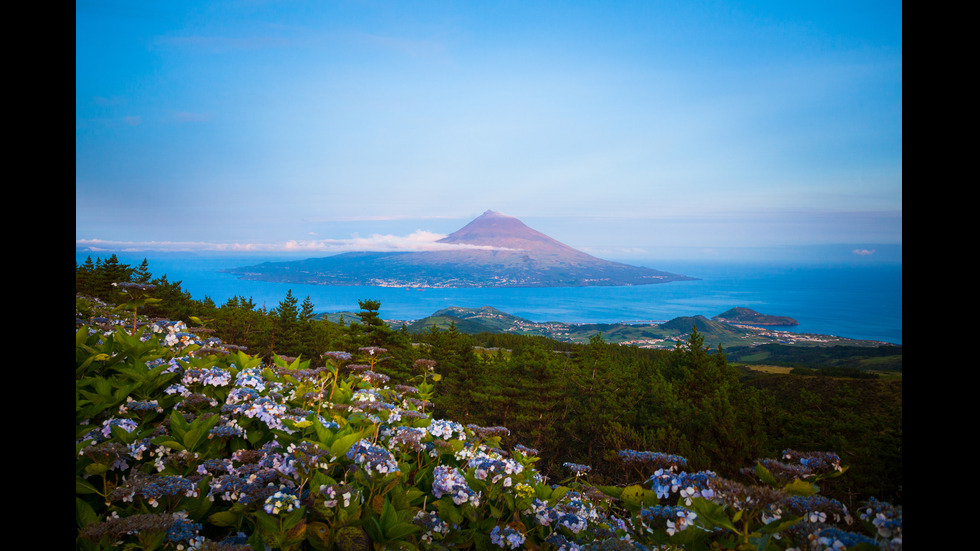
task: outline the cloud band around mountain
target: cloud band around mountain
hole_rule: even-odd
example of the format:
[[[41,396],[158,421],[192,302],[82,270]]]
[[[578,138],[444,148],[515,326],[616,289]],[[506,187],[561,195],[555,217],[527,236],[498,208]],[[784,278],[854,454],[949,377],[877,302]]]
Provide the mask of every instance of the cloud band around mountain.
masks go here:
[[[96,239],[76,239],[76,251],[83,252],[125,251],[130,252],[146,251],[161,252],[315,252],[327,253],[358,252],[409,252],[463,250],[514,250],[495,246],[451,243],[439,243],[446,235],[422,230],[418,230],[408,235],[374,234],[367,237],[356,236],[345,239],[326,239],[292,240],[280,243],[223,243],[192,241],[119,241]]]

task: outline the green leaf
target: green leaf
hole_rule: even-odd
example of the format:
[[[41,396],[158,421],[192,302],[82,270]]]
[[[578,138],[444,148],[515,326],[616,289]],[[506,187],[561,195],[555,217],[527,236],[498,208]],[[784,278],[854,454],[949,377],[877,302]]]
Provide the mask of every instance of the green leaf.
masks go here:
[[[96,463],[91,463],[84,468],[85,472],[90,475],[95,476],[101,475],[109,470],[109,466],[104,464]]]
[[[802,517],[791,517],[774,521],[759,528],[759,532],[767,534],[777,533],[788,529],[800,521]]]
[[[185,433],[183,440],[184,446],[189,450],[194,450],[198,443],[200,439],[204,433],[200,428],[192,428]]]
[[[639,485],[632,485],[625,488],[620,496],[621,499],[628,504],[636,506],[641,506],[650,500],[651,496],[656,499],[656,494],[651,490],[646,489]]]
[[[618,498],[623,494],[624,488],[620,487],[610,486],[597,486],[596,488],[606,495],[614,498]]]
[[[295,508],[286,515],[283,519],[283,528],[287,530],[291,529],[297,525],[301,520],[305,519],[306,513],[306,508],[301,506]]]
[[[261,531],[265,533],[264,535],[278,535],[280,531],[279,521],[277,517],[271,516],[260,509],[255,512],[255,517],[258,522],[258,525]]]
[[[98,493],[97,488],[86,480],[80,477],[76,477],[76,494],[83,494]]]
[[[697,523],[710,529],[718,527],[724,528],[736,533],[739,533],[738,529],[734,526],[728,517],[723,506],[702,498],[693,498],[689,509],[693,510],[697,515]]]
[[[457,508],[451,499],[443,497],[438,502],[439,517],[445,521],[459,525],[463,525],[464,519],[458,507]]]
[[[419,527],[413,524],[405,523],[398,523],[386,529],[386,535],[389,540],[397,540],[415,532],[420,531]]]
[[[797,479],[783,487],[783,491],[791,495],[801,496],[805,497],[817,494],[817,488],[812,484],[808,482]]]
[[[85,501],[76,497],[76,519],[79,527],[83,527],[98,521],[100,519],[92,507]]]
[[[334,431],[328,428],[321,423],[318,418],[314,417],[313,422],[313,426],[319,442],[323,444],[329,444],[334,437]]]
[[[755,467],[755,471],[760,480],[764,483],[769,485],[773,487],[778,487],[778,482],[768,469],[761,464],[762,463],[757,463]]]
[[[339,438],[330,445],[330,450],[333,455],[339,457],[345,455],[352,446],[361,438],[362,434],[361,432],[354,432],[356,433],[349,434]]]
[[[548,499],[549,503],[554,504],[570,491],[570,487],[560,486],[553,489]]]
[[[222,511],[211,514],[208,518],[209,523],[222,527],[233,527],[237,525],[241,517],[242,516],[231,511]]]
[[[172,449],[176,451],[185,451],[186,449],[182,444],[174,440],[171,436],[167,435],[162,436],[158,437],[151,440],[153,444],[166,447]]]
[[[175,409],[172,412],[170,418],[170,429],[176,439],[180,440],[184,440],[184,435],[190,426],[180,412]]]

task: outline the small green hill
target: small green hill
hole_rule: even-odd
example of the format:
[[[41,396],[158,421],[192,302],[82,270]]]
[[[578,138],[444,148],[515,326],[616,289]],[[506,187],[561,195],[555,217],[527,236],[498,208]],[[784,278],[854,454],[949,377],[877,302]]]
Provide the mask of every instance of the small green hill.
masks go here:
[[[784,316],[777,316],[762,314],[754,310],[743,307],[735,307],[712,318],[715,321],[734,324],[742,324],[766,326],[795,326],[800,325],[798,321],[790,317]]]
[[[692,326],[697,328],[699,332],[707,336],[731,336],[743,334],[745,332],[725,323],[711,320],[702,315],[686,316],[675,318],[658,326],[665,331],[675,331],[681,334],[685,334],[691,331]]]

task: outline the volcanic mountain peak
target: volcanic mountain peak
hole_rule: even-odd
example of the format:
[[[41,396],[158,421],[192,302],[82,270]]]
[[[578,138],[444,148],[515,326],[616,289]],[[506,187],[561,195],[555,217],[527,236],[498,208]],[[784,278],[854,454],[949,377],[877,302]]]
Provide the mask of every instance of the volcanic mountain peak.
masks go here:
[[[692,279],[685,276],[603,260],[574,249],[530,228],[516,218],[488,210],[465,226],[442,239],[438,243],[460,246],[437,251],[387,252],[353,252],[299,261],[266,263],[226,270],[247,279],[332,285],[365,285],[419,287],[536,287],[622,285],[640,285]]]
[[[525,251],[560,253],[582,253],[545,235],[529,227],[518,219],[492,210],[488,210],[457,231],[438,241],[442,243],[478,245],[506,249],[515,249]]]

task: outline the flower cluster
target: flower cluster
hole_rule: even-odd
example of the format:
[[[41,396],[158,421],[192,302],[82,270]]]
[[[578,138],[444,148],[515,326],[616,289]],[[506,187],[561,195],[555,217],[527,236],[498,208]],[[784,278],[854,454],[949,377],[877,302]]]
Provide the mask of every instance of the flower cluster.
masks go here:
[[[628,449],[624,449],[619,452],[620,460],[626,463],[634,463],[669,469],[671,470],[682,469],[687,466],[687,459],[680,456],[658,452],[646,451],[639,451]]]
[[[263,510],[267,513],[273,515],[277,515],[281,512],[289,512],[300,506],[299,498],[289,490],[281,487],[278,491],[266,498],[263,504]]]
[[[224,369],[217,367],[209,368],[193,368],[186,370],[180,382],[186,386],[197,384],[219,387],[228,385],[231,381],[232,374],[230,370]]]
[[[110,494],[110,500],[115,501],[130,502],[137,498],[143,498],[151,507],[158,507],[160,499],[185,496],[190,497],[196,497],[198,493],[197,485],[189,479],[179,476],[146,475],[137,471],[121,485]]]
[[[323,507],[332,508],[340,506],[345,507],[349,507],[354,500],[359,497],[359,493],[357,489],[352,486],[341,484],[336,484],[332,485],[324,485],[319,488],[319,493],[323,500]]]
[[[860,518],[867,522],[871,522],[874,527],[879,537],[894,541],[901,542],[902,534],[902,508],[894,505],[871,498],[860,510]]]
[[[243,395],[245,393],[235,395],[235,402],[231,402],[233,395],[229,394],[229,403],[222,407],[222,413],[230,414],[259,419],[271,428],[289,432],[293,432],[282,424],[282,419],[287,410],[287,406],[268,397],[251,393]],[[246,392],[250,389],[241,389]],[[250,399],[247,397],[255,397]]]
[[[370,441],[365,439],[361,439],[347,452],[346,457],[351,460],[365,471],[370,476],[376,473],[383,475],[399,471],[397,461],[390,451],[383,447],[374,444]]]
[[[239,388],[251,388],[258,392],[263,392],[266,388],[266,380],[259,368],[249,368],[247,369],[242,369],[236,376],[235,386]]]
[[[591,471],[591,466],[569,462],[563,463],[563,466],[571,470],[574,474],[574,476],[579,477],[583,476],[587,474]]]
[[[352,355],[348,352],[342,351],[330,351],[321,355],[323,358],[332,360],[338,362],[343,362],[352,360]]]
[[[493,484],[503,478],[513,474],[520,474],[523,470],[523,466],[513,460],[501,458],[496,454],[491,455],[483,452],[478,452],[478,454],[471,458],[468,462],[467,466],[474,469],[474,477],[480,480],[485,480],[490,479]],[[506,487],[510,485],[508,477],[505,482]]]
[[[427,429],[428,433],[437,438],[446,440],[453,439],[454,435],[460,440],[464,440],[466,436],[465,429],[462,424],[448,420],[441,420],[433,419]]]
[[[218,424],[211,429],[208,434],[208,438],[220,438],[245,437],[245,430],[237,424],[237,419],[229,419],[222,424]]]
[[[714,492],[711,488],[710,483],[716,477],[715,473],[708,471],[695,473],[675,472],[660,468],[649,477],[648,481],[659,499],[665,499],[675,492],[690,505],[691,498],[697,497],[714,498]]]
[[[122,416],[130,411],[137,412],[163,412],[163,408],[159,405],[158,400],[135,400],[128,396],[126,402],[119,407],[119,412]]]
[[[525,535],[509,526],[501,527],[496,525],[491,532],[491,542],[496,545],[505,549],[518,549],[525,543]]]
[[[456,505],[468,503],[474,506],[478,506],[480,501],[481,494],[472,490],[468,485],[465,479],[456,467],[441,465],[436,467],[433,473],[434,478],[432,488],[433,494],[437,499],[445,495],[450,496]]]
[[[510,434],[510,430],[505,427],[498,426],[490,427],[483,427],[473,424],[469,424],[466,428],[470,430],[479,438],[489,438],[501,436],[506,436]]]
[[[693,525],[694,519],[698,516],[694,512],[683,507],[675,506],[658,506],[640,509],[640,517],[647,531],[653,532],[655,527],[659,528],[664,525],[668,535],[672,535],[677,532],[682,531]]]
[[[423,510],[419,510],[411,522],[422,529],[422,541],[426,543],[432,543],[434,539],[442,539],[450,530],[449,524],[441,519],[436,512],[428,512]]]

